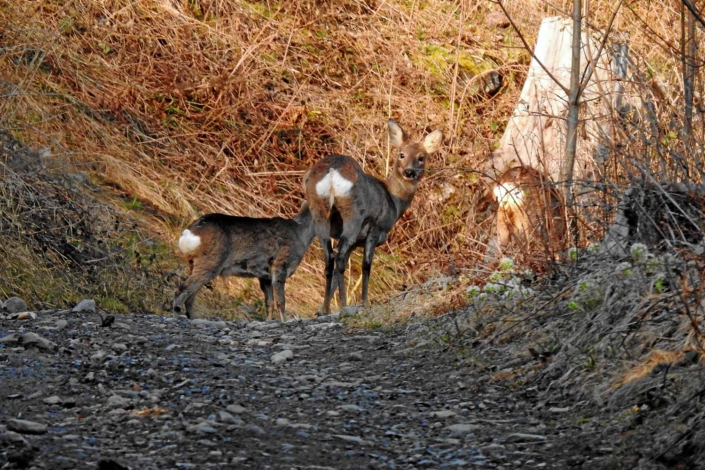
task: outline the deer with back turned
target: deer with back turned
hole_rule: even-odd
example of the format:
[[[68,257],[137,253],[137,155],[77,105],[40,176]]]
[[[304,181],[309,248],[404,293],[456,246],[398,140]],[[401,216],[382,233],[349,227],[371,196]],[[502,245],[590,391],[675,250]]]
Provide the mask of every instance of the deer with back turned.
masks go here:
[[[336,155],[327,156],[312,167],[304,177],[304,189],[312,214],[316,234],[324,250],[326,284],[324,300],[320,313],[330,314],[330,302],[335,290],[339,288],[341,307],[347,307],[346,289],[344,282],[344,271],[350,255],[355,248],[364,247],[362,270],[362,304],[367,306],[369,280],[375,248],[386,241],[391,229],[409,207],[425,170],[426,158],[440,147],[443,137],[440,129],[428,134],[422,142],[413,141],[394,120],[388,120],[388,131],[390,142],[397,150],[389,176],[383,181],[365,173],[357,161],[348,156]],[[336,252],[333,251],[331,239],[338,239]]]
[[[208,214],[196,220],[184,230],[177,244],[189,263],[190,277],[177,289],[173,305],[173,313],[178,314],[184,313],[191,319],[196,295],[203,286],[218,276],[256,277],[264,294],[265,311],[268,319],[273,318],[274,310],[278,312],[281,320],[285,320],[285,282],[296,270],[315,235],[311,213],[305,201],[299,213],[294,219],[274,218],[256,218],[232,216],[221,214]]]

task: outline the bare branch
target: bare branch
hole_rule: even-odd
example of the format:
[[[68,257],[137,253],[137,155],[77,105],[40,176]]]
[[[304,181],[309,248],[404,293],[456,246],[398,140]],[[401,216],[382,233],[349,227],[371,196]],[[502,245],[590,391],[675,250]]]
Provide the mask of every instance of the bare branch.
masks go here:
[[[524,37],[520,30],[513,20],[504,6],[501,0],[497,0],[497,3],[500,7],[504,13],[511,25],[513,29],[517,34],[522,42],[526,50],[530,53],[532,57],[540,66],[546,73],[562,90],[566,95],[570,95],[570,90],[561,83],[536,56],[532,47],[528,43]]]

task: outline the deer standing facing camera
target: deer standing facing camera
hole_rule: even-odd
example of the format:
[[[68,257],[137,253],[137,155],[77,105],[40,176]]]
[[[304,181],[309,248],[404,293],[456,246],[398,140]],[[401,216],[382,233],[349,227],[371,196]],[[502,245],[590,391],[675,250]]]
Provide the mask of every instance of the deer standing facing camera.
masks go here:
[[[389,141],[399,152],[394,160],[390,174],[385,182],[365,173],[357,162],[349,156],[333,155],[325,157],[313,166],[304,176],[304,191],[312,213],[316,234],[324,250],[326,283],[324,300],[320,313],[330,314],[330,301],[335,289],[339,289],[342,308],[347,306],[344,271],[351,252],[357,247],[364,247],[362,295],[362,304],[367,306],[369,277],[375,248],[386,240],[389,231],[410,205],[424,171],[426,158],[440,147],[443,137],[442,131],[437,130],[427,135],[421,143],[412,140],[394,120],[388,120]],[[337,254],[333,251],[331,239],[338,239]]]
[[[184,230],[177,244],[188,261],[191,275],[176,291],[173,307],[174,314],[184,313],[191,319],[196,295],[203,286],[218,276],[256,277],[264,294],[265,309],[268,320],[273,318],[274,308],[278,311],[282,322],[285,317],[285,282],[296,270],[315,234],[308,203],[304,203],[298,215],[294,219],[274,218],[256,218],[232,216],[221,214],[207,214],[196,220]]]

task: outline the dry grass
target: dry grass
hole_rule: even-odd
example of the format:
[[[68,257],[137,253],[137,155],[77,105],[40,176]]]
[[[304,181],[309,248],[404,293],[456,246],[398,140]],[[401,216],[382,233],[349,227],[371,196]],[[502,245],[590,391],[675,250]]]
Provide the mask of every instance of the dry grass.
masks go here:
[[[273,3],[262,1],[182,0],[109,1],[1,0],[0,19],[4,46],[0,55],[0,124],[35,146],[46,146],[92,173],[105,184],[146,207],[150,230],[170,244],[187,221],[210,210],[253,216],[294,215],[302,199],[301,174],[326,153],[346,153],[358,159],[370,173],[383,177],[388,167],[389,150],[383,125],[392,116],[415,135],[441,127],[448,138],[442,151],[434,157],[411,210],[397,225],[388,244],[378,251],[370,292],[375,301],[444,272],[460,272],[483,259],[492,219],[477,217],[475,204],[484,188],[473,171],[486,161],[512,111],[529,59],[512,30],[486,27],[483,18],[497,7],[489,2],[472,1],[340,0]],[[633,4],[618,15],[617,28],[629,33],[635,56],[649,64],[677,95],[677,64],[671,51],[678,38],[676,0]],[[317,243],[288,285],[292,309],[311,314],[322,297],[322,264]],[[529,40],[536,34],[541,18],[571,9],[568,0],[550,4],[536,0],[505,2]],[[592,23],[598,29],[609,18],[612,1],[591,1]],[[483,92],[483,80],[493,70],[503,77],[503,89],[492,97]],[[245,288],[245,301],[255,298],[245,281],[235,281],[233,291]],[[359,255],[352,260],[351,286],[359,279]]]
[[[628,383],[647,376],[653,371],[656,366],[663,363],[672,364],[683,357],[684,353],[680,351],[670,351],[655,349],[649,353],[649,354],[643,361],[636,365],[625,371],[622,376],[618,378],[612,388],[616,389]]]

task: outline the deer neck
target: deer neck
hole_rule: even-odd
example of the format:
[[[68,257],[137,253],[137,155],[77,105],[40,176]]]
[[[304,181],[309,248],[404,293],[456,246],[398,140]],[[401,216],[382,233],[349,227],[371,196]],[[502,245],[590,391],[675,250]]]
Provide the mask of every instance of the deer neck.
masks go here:
[[[299,225],[298,231],[298,235],[302,242],[307,246],[311,244],[315,235],[315,226],[313,222],[313,217],[309,208],[307,206],[301,210],[301,211],[294,219]]]
[[[397,176],[395,172],[386,179],[385,183],[386,187],[394,202],[396,211],[397,219],[399,219],[411,204],[416,191],[417,183],[405,180]]]

